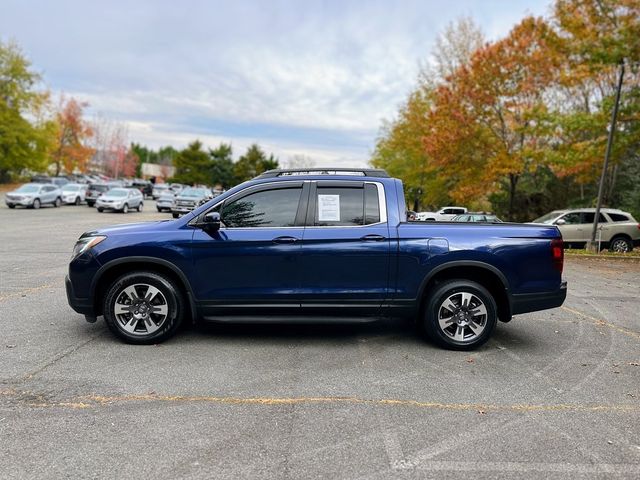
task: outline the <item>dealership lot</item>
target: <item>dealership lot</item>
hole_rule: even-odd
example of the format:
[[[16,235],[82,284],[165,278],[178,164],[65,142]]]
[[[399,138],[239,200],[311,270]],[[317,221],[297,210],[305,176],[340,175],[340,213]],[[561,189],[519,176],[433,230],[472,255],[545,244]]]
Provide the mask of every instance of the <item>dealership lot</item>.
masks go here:
[[[443,351],[417,337],[410,325],[392,320],[357,326],[213,326],[189,328],[170,341],[157,346],[139,347],[122,344],[110,335],[102,321],[91,325],[67,306],[63,280],[74,241],[83,231],[115,223],[168,219],[170,215],[157,213],[153,202],[146,201],[143,213],[99,213],[87,206],[17,210],[0,207],[0,459],[0,478],[116,477],[167,478],[308,478],[444,478],[470,475],[474,478],[638,478],[640,474],[640,262],[569,259],[564,267],[570,293],[564,308],[519,316],[508,324],[500,323],[493,339],[477,352]]]

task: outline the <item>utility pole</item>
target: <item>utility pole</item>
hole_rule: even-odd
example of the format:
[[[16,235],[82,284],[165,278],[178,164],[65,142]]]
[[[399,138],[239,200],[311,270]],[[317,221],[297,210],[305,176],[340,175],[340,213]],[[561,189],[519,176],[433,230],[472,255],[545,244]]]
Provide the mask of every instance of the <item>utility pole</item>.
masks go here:
[[[620,63],[620,67],[615,99],[608,136],[603,167],[599,185],[598,196],[591,237],[591,241],[589,243],[589,250],[594,251],[598,248],[596,241],[596,237],[598,225],[598,221],[602,205],[602,199],[604,191],[604,184],[612,147],[616,125],[622,86],[625,69],[624,58]]]

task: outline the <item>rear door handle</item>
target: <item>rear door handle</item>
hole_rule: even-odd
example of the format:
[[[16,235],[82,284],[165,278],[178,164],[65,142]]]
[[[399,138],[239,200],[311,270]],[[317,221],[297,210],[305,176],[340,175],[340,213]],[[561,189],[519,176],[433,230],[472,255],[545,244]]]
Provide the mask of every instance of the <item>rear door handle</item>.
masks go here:
[[[376,234],[371,234],[361,237],[361,240],[366,241],[382,241],[386,240],[386,237]]]
[[[277,244],[292,244],[298,241],[298,238],[293,237],[289,236],[281,236],[273,239],[272,241]]]

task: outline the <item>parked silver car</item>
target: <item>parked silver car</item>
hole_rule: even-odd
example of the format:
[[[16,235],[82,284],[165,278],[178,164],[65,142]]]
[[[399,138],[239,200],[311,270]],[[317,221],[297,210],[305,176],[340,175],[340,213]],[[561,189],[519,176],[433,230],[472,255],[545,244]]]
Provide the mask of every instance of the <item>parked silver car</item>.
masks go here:
[[[156,200],[161,197],[160,196],[168,191],[170,187],[169,184],[156,184],[153,186],[152,195],[153,199]]]
[[[158,212],[167,211],[171,211],[173,204],[175,196],[171,190],[167,189],[166,188],[165,192],[160,195],[156,203],[156,207]]]
[[[85,201],[88,186],[85,184],[72,183],[68,183],[61,188],[62,194],[62,201],[66,204],[72,204],[79,205]]]
[[[210,189],[197,187],[187,187],[175,196],[175,200],[171,209],[173,218],[177,218],[182,215],[191,211],[212,197],[212,193]]]
[[[113,188],[105,193],[96,200],[97,211],[102,212],[107,209],[117,211],[124,213],[128,213],[132,209],[136,209],[139,213],[143,208],[143,197],[141,192],[134,188]]]
[[[42,205],[51,204],[58,208],[62,202],[62,192],[58,186],[51,184],[28,183],[15,190],[7,193],[5,196],[5,202],[9,208],[15,208],[15,206],[24,206],[30,208],[38,209]]]
[[[630,213],[616,209],[602,208],[599,217],[599,231],[595,239],[601,242],[601,246],[617,252],[627,252],[640,245],[640,226]],[[591,239],[592,227],[595,215],[595,208],[585,208],[569,210],[559,210],[551,212],[531,222],[556,225],[562,234],[565,245],[582,248]]]

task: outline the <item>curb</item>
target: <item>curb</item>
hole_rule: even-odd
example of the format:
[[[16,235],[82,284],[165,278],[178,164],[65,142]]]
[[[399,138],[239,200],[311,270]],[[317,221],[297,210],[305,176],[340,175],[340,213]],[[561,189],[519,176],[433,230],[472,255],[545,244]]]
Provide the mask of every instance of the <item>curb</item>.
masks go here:
[[[633,256],[613,255],[593,255],[565,253],[565,258],[577,259],[586,260],[591,260],[610,261],[608,260],[636,263],[640,263],[640,256]]]

